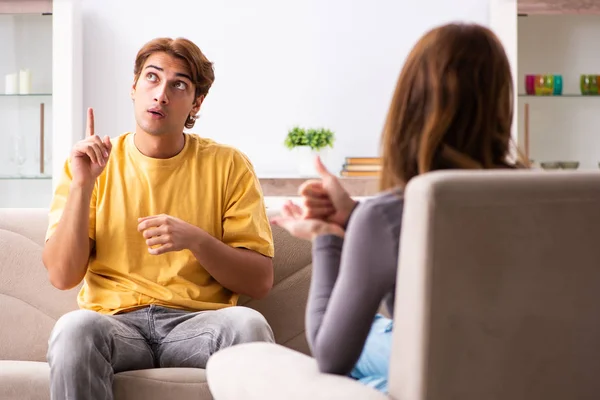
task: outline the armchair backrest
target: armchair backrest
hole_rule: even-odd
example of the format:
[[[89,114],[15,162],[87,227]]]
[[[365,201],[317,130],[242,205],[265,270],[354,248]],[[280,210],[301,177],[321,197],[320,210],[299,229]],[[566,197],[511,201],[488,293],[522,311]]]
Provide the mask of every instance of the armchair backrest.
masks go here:
[[[600,173],[589,172],[501,171],[445,171],[427,174],[412,180],[407,187],[401,239],[394,323],[394,333],[390,377],[390,394],[393,399],[412,400],[460,399],[465,400],[517,400],[591,399],[600,397],[600,380],[596,375],[600,368]]]

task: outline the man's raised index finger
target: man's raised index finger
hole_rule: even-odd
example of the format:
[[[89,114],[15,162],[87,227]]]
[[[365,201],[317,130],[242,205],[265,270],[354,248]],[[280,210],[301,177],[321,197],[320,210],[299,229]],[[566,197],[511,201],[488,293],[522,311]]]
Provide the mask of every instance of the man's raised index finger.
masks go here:
[[[87,118],[86,136],[92,136],[95,134],[94,125],[94,116],[93,109],[88,107]]]

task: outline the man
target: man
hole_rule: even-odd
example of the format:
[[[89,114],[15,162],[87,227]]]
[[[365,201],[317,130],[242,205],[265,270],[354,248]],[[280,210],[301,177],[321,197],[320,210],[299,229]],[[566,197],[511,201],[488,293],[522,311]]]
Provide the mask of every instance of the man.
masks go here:
[[[237,150],[182,131],[191,127],[214,80],[213,67],[196,45],[187,40],[160,38],[147,43],[136,56],[132,94],[137,130],[114,138],[96,136],[93,111],[88,109],[86,138],[74,145],[53,199],[43,259],[52,285],[63,290],[73,288],[84,280],[78,299],[81,310],[68,313],[56,323],[49,342],[48,359],[51,370],[51,399],[111,399],[114,372],[161,367],[204,367],[210,355],[222,348],[244,342],[273,340],[272,331],[263,316],[249,308],[235,307],[239,293],[262,299],[268,292],[273,282],[272,256],[274,252],[271,232],[260,187],[249,160]]]

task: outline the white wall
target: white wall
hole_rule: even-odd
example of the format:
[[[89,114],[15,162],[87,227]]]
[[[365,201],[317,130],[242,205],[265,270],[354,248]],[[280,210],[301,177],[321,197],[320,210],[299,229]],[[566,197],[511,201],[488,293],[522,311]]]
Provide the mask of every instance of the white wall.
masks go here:
[[[431,0],[409,1],[387,0],[231,0],[227,1],[149,0],[82,0],[84,47],[84,108],[91,105],[96,111],[96,128],[99,133],[115,136],[135,128],[129,96],[134,58],[138,49],[147,41],[158,36],[184,36],[194,41],[215,64],[216,81],[201,111],[201,117],[194,131],[204,136],[236,146],[249,155],[260,176],[295,175],[294,161],[282,144],[288,129],[294,124],[328,127],[336,132],[337,140],[327,162],[334,171],[339,171],[345,156],[378,155],[379,136],[396,79],[411,47],[424,32],[436,25],[455,20],[466,20],[489,25],[488,0]]]
[[[504,47],[510,65],[514,88],[518,88],[518,72],[517,68],[518,46],[518,9],[517,0],[490,0],[490,27],[498,37]],[[522,139],[518,134],[518,125],[519,107],[516,107],[518,100],[518,90],[513,95],[513,100],[515,107],[513,114],[512,132],[511,132],[513,139],[518,146],[522,149]]]
[[[83,58],[81,9],[80,0],[61,0],[53,2],[53,52],[52,67],[54,71],[53,76],[53,99],[55,103],[61,106],[56,108],[54,115],[53,131],[57,133],[53,137],[53,171],[62,171],[65,160],[68,156],[73,146],[81,137],[81,132],[85,123],[83,118],[85,113],[83,103]],[[60,178],[57,173],[53,178],[53,188],[57,186]]]
[[[524,82],[526,74],[563,74],[563,93],[568,94],[580,94],[579,82],[580,74],[600,74],[600,46],[598,40],[600,36],[600,16],[591,15],[521,16],[518,22],[518,71],[519,93],[525,93]],[[577,160],[581,162],[581,168],[597,170],[600,159],[600,136],[598,130],[600,122],[600,96],[587,97],[545,97],[541,98],[529,97],[519,99],[520,114],[519,129],[522,136],[524,131],[523,109],[525,103],[529,103],[530,111],[530,156],[536,161]]]

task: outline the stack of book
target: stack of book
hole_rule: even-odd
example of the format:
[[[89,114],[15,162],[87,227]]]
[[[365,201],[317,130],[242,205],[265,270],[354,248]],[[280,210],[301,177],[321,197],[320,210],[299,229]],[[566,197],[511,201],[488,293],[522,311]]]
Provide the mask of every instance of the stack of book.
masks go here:
[[[341,176],[346,177],[378,177],[381,170],[381,157],[346,157],[341,173]]]

